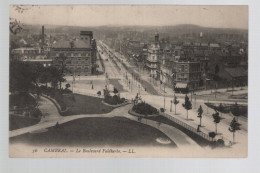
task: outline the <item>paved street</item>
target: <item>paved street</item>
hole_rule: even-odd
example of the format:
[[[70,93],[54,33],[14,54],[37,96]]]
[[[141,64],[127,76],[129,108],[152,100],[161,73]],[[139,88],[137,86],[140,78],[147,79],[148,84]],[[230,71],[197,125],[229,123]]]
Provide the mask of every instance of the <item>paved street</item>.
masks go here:
[[[171,88],[165,87],[166,95],[165,99],[165,103],[166,113],[167,113],[195,128],[196,129],[199,123],[199,118],[197,118],[197,110],[200,104],[204,110],[202,122],[203,126],[200,130],[206,134],[212,131],[215,131],[215,125],[213,121],[212,115],[215,111],[207,107],[204,103],[209,101],[211,103],[233,104],[236,102],[243,105],[247,105],[247,100],[235,99],[231,99],[227,97],[222,97],[226,94],[226,89],[218,89],[218,92],[223,93],[220,98],[218,94],[216,99],[214,94],[215,93],[211,94],[211,90],[201,91],[197,92],[193,97],[192,103],[193,105],[193,109],[189,111],[189,118],[192,120],[186,121],[186,110],[182,107],[182,103],[184,103],[184,94],[176,94],[180,102],[177,106],[177,115],[170,111],[171,102],[169,101],[173,99],[174,92]],[[164,107],[164,100],[162,86],[160,90],[159,84],[155,84],[147,75],[141,75],[143,79],[147,81],[152,87],[158,91],[159,95],[141,94],[142,99],[146,102],[150,104],[159,109]],[[220,120],[222,121],[218,124],[218,134],[215,139],[223,139],[227,145],[233,138],[232,133],[228,130],[230,123],[234,116],[230,113],[221,115],[224,119]],[[237,145],[236,143],[237,148],[243,147],[241,148],[247,149],[247,141],[248,134],[247,130],[248,128],[247,117],[239,117],[239,123],[242,124],[241,130],[236,132],[236,139]],[[106,47],[109,52],[112,52],[120,57],[121,60],[130,67],[130,65],[123,56],[116,53],[103,43],[101,44]],[[244,87],[242,91],[240,87],[238,88],[233,88],[236,90],[232,93],[235,95],[238,95],[247,93],[247,89],[248,88]],[[121,93],[121,96],[131,99],[136,95],[132,93]],[[172,109],[174,112],[174,105],[172,105]],[[191,99],[190,93],[189,95],[190,99]],[[135,72],[138,73],[138,71]]]
[[[109,81],[115,80],[122,87],[120,95],[130,100],[135,97],[137,93],[140,93],[142,100],[152,105],[157,108],[163,108],[165,102],[166,113],[187,124],[192,127],[197,128],[199,122],[199,118],[197,118],[197,110],[200,104],[204,110],[201,131],[207,134],[212,131],[215,131],[215,125],[212,116],[214,110],[207,108],[205,104],[209,99],[211,103],[228,103],[233,104],[235,101],[239,104],[247,105],[247,101],[243,100],[230,99],[226,98],[223,102],[220,98],[215,100],[214,97],[209,91],[205,91],[197,92],[197,96],[193,95],[192,105],[193,103],[193,109],[189,111],[189,121],[186,120],[186,110],[182,107],[182,103],[184,103],[183,94],[176,94],[180,102],[177,106],[177,115],[174,114],[174,105],[172,105],[172,112],[170,112],[171,100],[173,99],[174,91],[170,88],[166,87],[165,98],[161,87],[157,84],[156,84],[145,75],[138,75],[147,83],[140,83],[134,79],[130,72],[122,66],[123,65],[114,58],[114,59],[120,68],[120,71],[116,66],[116,65],[109,56],[107,52],[104,51],[101,57],[104,62],[105,68],[105,73],[107,73],[108,79],[106,75],[92,76],[80,76],[76,77],[74,82],[71,76],[66,77],[67,82],[63,84],[64,88],[66,83],[70,83],[74,93],[78,93],[97,97],[97,92],[102,91],[105,87],[105,85],[111,85],[111,90],[113,89],[113,85]],[[35,132],[54,126],[58,121],[60,124],[80,118],[95,117],[106,117],[123,116],[134,121],[138,121],[136,117],[129,115],[127,111],[130,109],[130,105],[116,109],[108,114],[78,115],[64,117],[59,115],[58,111],[51,101],[45,98],[41,97],[39,104],[39,108],[42,112],[43,116],[39,124],[32,126],[12,131],[8,134],[12,137],[31,132]],[[158,129],[164,133],[176,143],[178,147],[183,149],[188,146],[193,148],[200,149],[200,147],[189,137],[174,127],[163,124],[159,126],[156,122],[149,120],[143,120],[140,122],[146,124]],[[230,113],[221,115],[224,119],[218,124],[218,134],[215,139],[223,139],[228,144],[232,139],[232,133],[229,132],[228,128],[233,117]],[[247,149],[247,137],[247,118],[243,117],[239,117],[239,121],[242,125],[241,130],[236,133],[236,144],[232,147],[233,149],[240,148],[239,146],[243,146],[242,148]],[[130,65],[123,57],[120,57],[122,61],[126,63],[133,71],[136,75],[140,72]],[[235,93],[240,94],[244,94],[246,88],[243,90],[236,89]],[[219,89],[219,92],[226,92],[226,89]],[[145,92],[145,87],[150,88]],[[97,50],[101,50],[100,45]],[[210,95],[210,97],[205,97],[205,95]],[[153,92],[155,89],[157,93]]]

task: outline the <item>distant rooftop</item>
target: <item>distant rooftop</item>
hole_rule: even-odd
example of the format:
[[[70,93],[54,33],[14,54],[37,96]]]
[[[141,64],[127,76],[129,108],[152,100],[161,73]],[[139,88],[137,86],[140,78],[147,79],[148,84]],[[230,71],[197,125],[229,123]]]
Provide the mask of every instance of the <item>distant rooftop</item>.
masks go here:
[[[215,48],[219,48],[220,47],[219,44],[215,43],[210,43],[210,47]]]
[[[53,48],[91,48],[90,42],[88,42],[81,40],[78,39],[74,41],[62,40],[60,40],[53,44]]]
[[[241,67],[237,67],[233,68],[225,68],[225,71],[228,73],[233,77],[243,77],[248,76],[248,74],[246,70]]]

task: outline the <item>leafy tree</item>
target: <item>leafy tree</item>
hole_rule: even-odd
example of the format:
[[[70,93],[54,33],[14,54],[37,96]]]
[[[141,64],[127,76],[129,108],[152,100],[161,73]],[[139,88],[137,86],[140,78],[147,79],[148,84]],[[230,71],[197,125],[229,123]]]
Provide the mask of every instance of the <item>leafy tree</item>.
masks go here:
[[[66,89],[70,88],[70,84],[68,83],[65,85]]]
[[[201,106],[200,104],[200,106],[197,112],[198,112],[198,116],[196,116],[200,118],[200,125],[201,127],[201,122],[202,118],[203,110]]]
[[[231,108],[231,112],[236,118],[237,123],[238,122],[238,118],[240,115],[240,111],[239,107],[237,103],[235,103],[235,105]]]
[[[218,63],[215,67],[215,74],[216,76],[219,72],[219,67]]]
[[[48,79],[50,83],[51,83],[53,88],[57,89],[58,83],[61,79],[62,77],[61,73],[60,72],[56,67],[52,66],[48,69],[48,78],[50,79]]]
[[[109,90],[107,88],[103,90],[104,94],[105,99],[106,97],[109,96],[110,96]]]
[[[209,137],[213,138],[212,139],[212,143],[214,138],[215,138],[216,134],[215,132],[209,132]]]
[[[222,118],[222,114],[224,110],[224,107],[221,102],[219,106],[217,109],[221,114],[221,116]]]
[[[216,110],[216,113],[212,114],[214,120],[216,132],[217,135],[217,124],[220,123],[221,118],[220,117],[218,112]]]
[[[185,102],[182,104],[183,106],[187,111],[187,121],[188,119],[188,110],[192,109],[192,105],[191,100],[190,102],[188,95],[187,97],[187,93],[185,97]]]
[[[11,93],[16,91],[25,92],[33,88],[34,82],[33,83],[34,79],[32,72],[32,68],[30,64],[28,63],[21,62],[17,61],[10,63],[10,91]]]
[[[217,147],[224,147],[225,145],[225,143],[223,139],[218,139],[216,143]]]
[[[118,91],[115,87],[113,93],[116,94],[118,93]]]
[[[45,67],[42,73],[41,73],[39,77],[39,81],[40,83],[44,83],[47,88],[47,85],[50,81],[51,83],[51,80],[50,67]]]
[[[139,103],[133,106],[132,110],[136,112],[137,113],[145,115],[149,115],[158,114],[158,110],[152,106],[144,102],[140,102],[142,103]]]
[[[34,64],[30,64],[30,68],[32,75],[32,80],[34,84],[38,87],[38,84],[40,81],[41,74],[45,71],[45,69],[42,64],[38,63],[32,63]]]
[[[57,78],[57,82],[59,82],[59,87],[61,90],[61,83],[66,81],[64,77],[64,73],[68,71],[69,71],[66,67],[66,62],[67,58],[64,53],[60,53],[58,58],[56,60],[59,65],[58,68],[57,72],[59,73],[55,74],[58,76],[56,76]]]
[[[174,101],[173,102],[175,106],[175,116],[176,114],[176,105],[180,102],[176,99],[178,98],[174,95]],[[187,96],[187,95],[186,94],[186,96]]]
[[[229,131],[233,133],[233,144],[235,141],[235,132],[238,130],[240,130],[241,123],[240,125],[235,118],[236,117],[234,117],[230,124]]]

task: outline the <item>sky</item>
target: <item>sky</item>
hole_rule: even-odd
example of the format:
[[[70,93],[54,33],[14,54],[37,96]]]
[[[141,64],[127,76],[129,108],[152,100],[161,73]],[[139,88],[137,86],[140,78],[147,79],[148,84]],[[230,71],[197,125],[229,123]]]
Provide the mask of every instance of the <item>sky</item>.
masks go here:
[[[228,28],[248,29],[248,6],[197,6],[151,5],[97,5],[63,5],[50,6],[21,6],[24,9],[22,13],[17,10],[17,6],[10,6],[10,17],[16,19],[25,24],[56,25],[83,26],[121,25],[142,25],[161,26],[168,25],[189,24],[193,24],[207,27]]]

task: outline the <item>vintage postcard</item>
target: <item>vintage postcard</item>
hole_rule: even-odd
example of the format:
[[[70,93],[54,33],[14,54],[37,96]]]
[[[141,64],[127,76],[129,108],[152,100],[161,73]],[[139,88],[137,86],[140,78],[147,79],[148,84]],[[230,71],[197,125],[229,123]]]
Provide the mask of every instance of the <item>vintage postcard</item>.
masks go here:
[[[10,37],[9,111],[9,158],[104,158],[211,158],[246,158],[248,149],[248,6],[185,6],[163,5],[11,5],[9,28]]]

